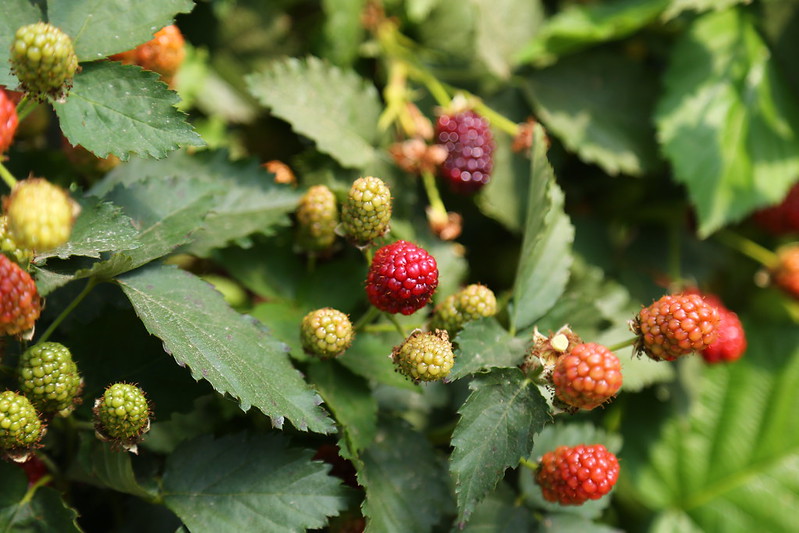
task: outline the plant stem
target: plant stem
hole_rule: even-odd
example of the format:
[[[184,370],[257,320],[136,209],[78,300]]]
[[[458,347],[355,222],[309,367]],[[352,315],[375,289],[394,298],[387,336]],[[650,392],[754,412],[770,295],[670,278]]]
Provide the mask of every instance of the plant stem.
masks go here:
[[[17,181],[11,173],[7,169],[1,162],[0,164],[0,176],[5,182],[12,190],[17,183]]]
[[[28,489],[26,493],[18,505],[22,506],[28,504],[34,496],[38,488],[50,482],[53,478],[51,474],[46,474],[39,479],[32,485]]]
[[[46,341],[65,318],[73,311],[95,286],[99,282],[94,278],[90,278],[84,288],[61,313],[48,328],[40,338],[37,343],[42,343]]]
[[[360,330],[364,332],[377,333],[383,333],[392,331],[396,331],[396,327],[392,324],[379,323],[381,324],[370,324],[364,325]],[[421,328],[423,324],[414,324],[413,329]]]
[[[371,266],[372,261],[373,257],[373,253],[372,246],[370,245],[364,246],[366,247],[361,248],[363,255],[367,262],[367,266]]]
[[[421,176],[430,207],[435,215],[442,218],[445,222],[448,218],[447,211],[444,205],[437,187],[434,175],[428,170],[423,170]]]
[[[358,331],[365,327],[366,325],[370,323],[379,315],[380,311],[374,306],[370,306],[368,310],[361,316],[353,326],[354,330]]]
[[[616,344],[606,347],[611,351],[616,351],[626,347],[634,345],[639,338],[636,336]]]
[[[778,264],[779,260],[776,253],[743,236],[728,230],[722,230],[715,235],[719,241],[733,249],[760,263],[767,268],[772,268]]]
[[[394,325],[396,329],[400,334],[403,338],[407,338],[408,334],[404,328],[399,322],[394,314],[388,313],[384,313],[388,318]]]
[[[528,468],[533,471],[537,471],[538,467],[538,463],[531,462],[524,458],[520,458],[519,464]]]
[[[408,67],[408,72],[410,76],[423,84],[441,107],[448,107],[452,100],[450,94],[442,83],[434,76],[426,70],[416,65],[406,63]]]
[[[486,118],[492,125],[514,137],[518,135],[519,131],[519,125],[488,106],[481,100],[473,96],[472,100],[474,110]]]
[[[22,122],[33,109],[37,106],[38,102],[29,98],[28,94],[25,94],[19,102],[16,107],[16,111],[18,119],[18,122]]]

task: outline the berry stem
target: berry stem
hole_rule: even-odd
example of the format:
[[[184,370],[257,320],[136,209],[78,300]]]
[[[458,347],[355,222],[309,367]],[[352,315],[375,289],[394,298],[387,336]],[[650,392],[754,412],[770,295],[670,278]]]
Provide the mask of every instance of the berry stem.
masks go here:
[[[772,251],[745,237],[729,230],[721,230],[716,235],[717,239],[724,244],[733,249],[760,263],[767,268],[772,268],[778,264],[779,260],[776,254]]]
[[[534,472],[538,470],[538,463],[532,462],[522,457],[523,458],[520,458],[519,464],[523,466],[528,468]]]
[[[367,262],[367,266],[371,266],[371,265],[373,258],[373,251],[371,246],[369,245],[368,245],[364,247],[363,246],[362,251]]]
[[[392,324],[379,323],[381,324],[369,324],[365,325],[360,329],[364,332],[377,333],[383,333],[397,330],[396,327]],[[412,329],[417,329],[421,328],[423,324],[414,324]]]
[[[408,334],[404,328],[399,322],[394,314],[388,313],[384,313],[388,318],[394,325],[396,329],[400,334],[403,338],[407,338]]]
[[[53,476],[49,474],[46,474],[39,479],[29,487],[26,493],[22,499],[19,503],[20,506],[30,503],[34,496],[36,491],[42,486],[52,481]]]
[[[426,70],[416,65],[408,64],[408,71],[411,77],[419,81],[425,86],[436,101],[441,107],[448,107],[452,100],[450,95],[445,86],[434,76]]]
[[[444,205],[437,187],[434,175],[428,170],[423,170],[421,175],[425,190],[431,210],[431,213],[427,216],[429,218],[443,221],[445,224],[448,219],[447,211]]]
[[[84,288],[51,324],[38,341],[38,343],[42,343],[46,341],[65,318],[73,311],[95,286],[99,282],[94,278],[90,278]]]
[[[488,106],[480,99],[470,94],[470,101],[474,110],[475,111],[485,117],[492,125],[514,137],[516,137],[519,133],[519,125]]]
[[[611,351],[616,351],[626,347],[634,345],[638,339],[637,336],[607,347]]]
[[[18,119],[18,122],[22,122],[27,116],[39,103],[35,100],[30,99],[28,94],[26,93],[18,103],[16,107],[16,111]]]
[[[11,173],[7,169],[1,162],[0,165],[0,176],[11,189],[13,189],[17,183],[17,181]]]
[[[371,323],[380,313],[379,309],[371,305],[368,310],[359,318],[353,326],[353,330],[359,331],[367,325]]]

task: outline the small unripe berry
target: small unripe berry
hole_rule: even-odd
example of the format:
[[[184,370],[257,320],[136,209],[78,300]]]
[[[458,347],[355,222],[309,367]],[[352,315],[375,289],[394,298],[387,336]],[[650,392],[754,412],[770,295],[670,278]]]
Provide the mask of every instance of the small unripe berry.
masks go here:
[[[344,230],[347,236],[358,244],[365,244],[383,235],[388,231],[391,218],[392,202],[389,188],[381,179],[369,176],[356,179],[352,186],[344,203],[341,217]]]
[[[480,318],[494,316],[497,311],[497,304],[495,294],[487,287],[480,284],[472,284],[449,296],[436,308],[431,325],[432,329],[446,329],[450,335],[454,335],[467,323]]]
[[[302,249],[311,252],[325,251],[332,246],[336,238],[336,227],[339,221],[339,214],[335,196],[329,188],[323,185],[311,186],[301,198],[296,212],[297,226],[297,242]]]
[[[123,383],[117,383],[108,387],[102,396],[96,400],[93,411],[95,428],[98,437],[111,441],[115,444],[135,453],[137,444],[143,434],[150,429],[150,407],[143,390],[134,385]]]
[[[351,323],[347,315],[333,308],[322,308],[309,313],[303,318],[301,326],[301,340],[304,350],[308,353],[324,359],[335,357],[343,353],[352,343],[354,336],[354,331]]]
[[[38,410],[45,413],[56,413],[60,416],[68,416],[80,401],[79,395],[82,388],[82,381],[76,365],[68,348],[60,343],[50,342],[45,342],[33,346],[27,349],[20,358],[17,369],[18,380],[21,392],[26,395]]]
[[[433,332],[423,332],[418,330],[413,333],[400,345],[395,347],[392,353],[392,357],[397,371],[416,382],[442,380],[449,374],[454,364],[454,356],[448,334],[443,330],[437,330]]]
[[[36,447],[44,434],[45,428],[31,402],[23,395],[10,391],[0,392],[0,449],[15,460],[26,460],[29,451]]]
[[[41,99],[47,94],[60,99],[68,92],[71,81],[78,68],[78,62],[71,38],[61,30],[47,23],[39,22],[21,27],[16,31],[11,49],[10,59],[13,73],[17,76],[23,89],[35,97]]]
[[[19,246],[40,252],[53,249],[66,243],[69,239],[75,219],[79,210],[77,203],[73,201],[67,191],[41,178],[30,178],[17,183],[9,197],[5,199],[5,208],[9,227],[12,237]]]

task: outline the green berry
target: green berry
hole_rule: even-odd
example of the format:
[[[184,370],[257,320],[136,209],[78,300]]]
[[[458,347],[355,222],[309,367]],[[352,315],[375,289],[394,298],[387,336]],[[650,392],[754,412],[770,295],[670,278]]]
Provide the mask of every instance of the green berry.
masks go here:
[[[10,391],[0,392],[0,449],[9,452],[22,452],[34,448],[44,434],[45,429],[32,403],[23,395]]]
[[[82,381],[70,350],[61,344],[53,342],[45,342],[31,347],[24,352],[20,358],[17,370],[19,385],[21,392],[26,395],[39,411],[47,413],[57,413],[61,416],[68,416],[80,401],[79,397],[82,387]]]
[[[144,392],[135,385],[123,383],[117,383],[108,387],[102,396],[96,400],[94,408],[95,427],[100,435],[108,439],[123,442],[136,442],[142,434],[149,430],[149,424],[150,408]]]
[[[55,248],[64,244],[69,240],[77,210],[77,205],[65,190],[41,178],[30,178],[17,183],[5,203],[5,207],[11,236],[19,246],[41,252]]]
[[[446,329],[452,336],[456,333],[468,322],[481,318],[495,315],[497,311],[497,304],[495,294],[487,287],[480,284],[472,284],[449,296],[438,306],[434,314],[432,324],[432,328]]]
[[[345,233],[356,243],[365,244],[383,235],[388,231],[391,218],[392,206],[390,190],[381,179],[374,177],[363,177],[358,179],[353,183],[343,206],[342,221]]]
[[[296,212],[297,226],[297,240],[300,247],[304,250],[311,252],[325,251],[333,245],[336,237],[335,229],[339,221],[339,214],[335,196],[329,188],[323,185],[317,185],[310,188],[301,198]]]
[[[40,22],[20,27],[17,31],[10,52],[10,59],[13,71],[21,83],[22,89],[38,98],[50,95],[59,98],[64,97],[78,68],[78,61],[71,38],[61,30],[47,23]]]
[[[454,355],[447,331],[437,330],[433,332],[423,332],[418,330],[413,333],[400,345],[394,348],[392,356],[397,371],[416,382],[442,380],[448,375],[454,364]]]
[[[349,348],[354,338],[354,333],[352,325],[347,315],[332,308],[322,308],[309,313],[303,318],[301,326],[301,340],[304,350],[308,353],[325,359],[334,357],[339,355]]]
[[[0,216],[0,252],[16,263],[23,266],[27,266],[33,258],[33,252],[29,249],[19,246],[12,236],[8,226],[7,216]]]

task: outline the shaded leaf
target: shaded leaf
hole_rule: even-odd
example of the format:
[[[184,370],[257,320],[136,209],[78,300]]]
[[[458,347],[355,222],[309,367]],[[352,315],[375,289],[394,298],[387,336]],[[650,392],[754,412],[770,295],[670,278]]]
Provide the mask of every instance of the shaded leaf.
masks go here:
[[[395,387],[416,391],[420,388],[407,378],[397,372],[391,357],[393,347],[403,342],[395,332],[394,334],[379,334],[357,335],[352,346],[337,360],[354,373],[367,379]]]
[[[516,0],[505,0],[490,2],[472,0],[476,13],[476,42],[478,54],[493,74],[505,79],[509,77],[514,66],[514,55],[518,49],[531,40],[536,33],[544,18],[544,11],[540,0],[535,0],[520,2]]]
[[[295,131],[315,141],[319,150],[331,156],[345,167],[363,167],[372,162],[376,155],[373,145],[377,138],[377,123],[381,108],[376,89],[352,72],[329,65],[317,58],[309,57],[304,60],[290,58],[275,62],[265,71],[248,76],[247,82],[250,93],[271,110],[274,115],[290,123]]]
[[[116,62],[99,62],[82,65],[83,70],[75,76],[73,86],[65,103],[53,103],[64,134],[72,145],[81,145],[102,159],[112,153],[124,161],[132,154],[160,158],[181,146],[201,146],[205,143],[187,122],[185,116],[174,107],[179,101],[177,94],[169,90],[163,82],[159,81],[158,74],[130,65],[122,65]]]
[[[164,475],[162,494],[165,505],[175,512],[193,533],[211,532],[215,533],[253,531],[297,532],[326,525],[327,517],[336,515],[347,507],[347,493],[338,480],[328,475],[329,465],[311,460],[312,451],[288,447],[284,439],[276,435],[248,436],[240,434],[215,439],[205,436],[184,444],[168,457]]]
[[[448,378],[454,380],[484,370],[497,367],[510,368],[518,366],[525,357],[527,339],[516,338],[512,336],[493,318],[487,318],[467,323],[454,339],[458,345],[454,366]]]
[[[529,531],[535,531],[537,522],[530,510],[516,503],[516,494],[503,482],[496,491],[488,496],[476,506],[470,520],[463,529],[464,533],[515,533]]]
[[[40,9],[27,0],[0,0],[0,11],[3,15],[0,19],[0,86],[5,86],[10,89],[16,88],[18,84],[16,77],[11,73],[9,60],[10,56],[10,49],[17,29],[21,26],[34,23],[43,19]]]
[[[48,487],[40,487],[29,501],[25,499],[28,484],[26,474],[18,465],[4,461],[0,461],[0,516],[0,530],[18,533],[49,533],[55,531],[67,533],[81,531],[76,522],[78,516],[76,511],[66,505],[58,491]]]
[[[150,501],[157,494],[149,492],[139,484],[133,471],[131,460],[131,454],[117,450],[112,450],[108,443],[100,441],[93,436],[81,435],[81,447],[79,459],[83,462],[83,467],[88,474],[95,478],[96,482],[105,487],[118,491],[127,493]]]
[[[349,66],[357,59],[358,50],[365,33],[363,24],[361,20],[362,12],[367,0],[323,0],[322,5],[326,17],[324,28],[325,41],[322,50],[325,57],[335,64],[341,66]]]
[[[706,11],[712,10],[719,11],[727,9],[737,4],[749,4],[753,0],[671,0],[670,4],[663,14],[663,19],[668,20],[673,18],[686,11],[692,11],[700,13]]]
[[[494,138],[496,146],[494,153],[494,164],[491,181],[486,185],[476,199],[481,212],[485,215],[499,222],[511,231],[521,233],[523,229],[527,210],[527,201],[531,178],[529,160],[525,157],[512,151],[511,146],[512,139],[506,135],[496,135]]]
[[[48,0],[48,21],[72,37],[76,53],[80,61],[93,61],[112,54],[132,49],[139,44],[150,40],[156,31],[171,23],[177,13],[189,13],[195,4],[190,0],[161,0],[157,2],[139,2],[135,0],[105,0],[101,2],[94,0],[71,0],[67,2]]]
[[[188,273],[168,266],[157,266],[134,271],[117,280],[150,333],[162,339],[166,350],[182,365],[188,365],[195,380],[206,379],[220,393],[227,393],[238,399],[244,412],[253,405],[272,418],[273,424],[280,426],[285,417],[299,429],[325,433],[332,431],[332,423],[319,406],[320,400],[309,388],[289,362],[284,345],[269,336],[255,320],[235,312],[225,302],[222,296],[207,283]]]
[[[476,504],[490,492],[502,478],[506,469],[518,466],[520,458],[528,456],[532,450],[534,437],[550,419],[547,403],[538,390],[518,369],[498,369],[485,376],[478,377],[469,385],[473,391],[458,411],[461,416],[452,437],[453,452],[450,459],[450,471],[455,481],[458,505],[458,522],[465,523],[475,508]]]

